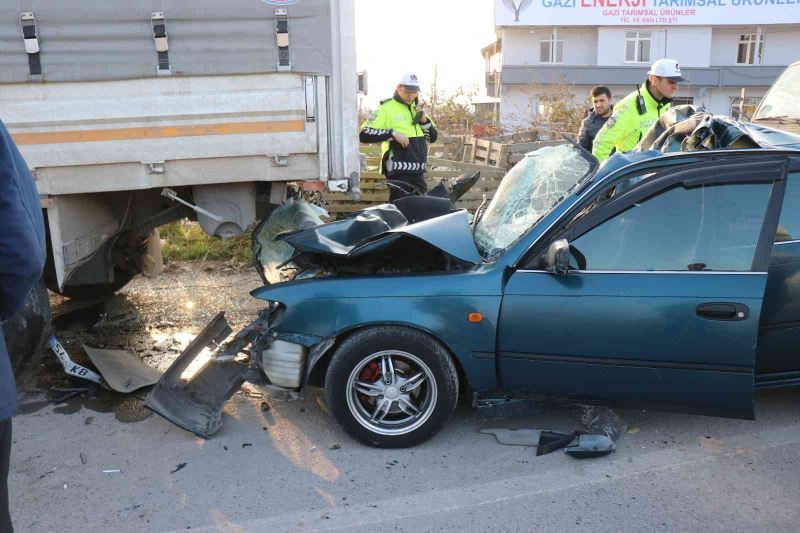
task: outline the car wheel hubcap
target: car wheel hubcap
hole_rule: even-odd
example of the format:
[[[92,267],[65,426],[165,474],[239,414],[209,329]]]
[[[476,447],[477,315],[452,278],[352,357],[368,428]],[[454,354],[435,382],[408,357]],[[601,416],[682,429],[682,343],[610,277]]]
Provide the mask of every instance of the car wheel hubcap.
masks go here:
[[[435,407],[438,392],[433,374],[428,366],[418,357],[410,353],[399,351],[382,351],[367,356],[355,366],[348,379],[347,388],[347,404],[351,413],[361,425],[373,432],[384,435],[401,435],[409,433],[420,427],[432,414]]]

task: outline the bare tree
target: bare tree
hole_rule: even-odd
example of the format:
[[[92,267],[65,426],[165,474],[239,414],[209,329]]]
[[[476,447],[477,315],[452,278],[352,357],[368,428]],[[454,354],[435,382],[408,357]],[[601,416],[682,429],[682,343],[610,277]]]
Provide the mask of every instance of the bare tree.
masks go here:
[[[505,114],[512,126],[504,128],[504,133],[534,130],[571,133],[576,134],[590,104],[587,97],[576,95],[575,88],[569,85],[563,79],[557,84],[543,84],[534,82],[524,87],[523,92],[527,98],[527,105],[525,109],[518,109]]]

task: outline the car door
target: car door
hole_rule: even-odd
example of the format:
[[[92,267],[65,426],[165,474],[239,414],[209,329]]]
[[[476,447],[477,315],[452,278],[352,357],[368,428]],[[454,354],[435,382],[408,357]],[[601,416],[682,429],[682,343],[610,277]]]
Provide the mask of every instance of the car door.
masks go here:
[[[630,404],[679,411],[751,418],[755,346],[770,254],[785,185],[786,159],[780,157],[739,159],[734,162],[715,160],[632,175],[605,187],[572,210],[535,244],[522,267],[512,273],[504,290],[498,333],[498,373],[504,387],[610,404]],[[568,238],[573,252],[572,269],[564,276],[546,270],[542,259],[551,241]]]
[[[797,348],[800,343],[800,158],[794,158],[790,164],[780,217],[771,258],[764,304],[761,316],[756,361],[756,387],[774,387],[800,384],[800,359]]]

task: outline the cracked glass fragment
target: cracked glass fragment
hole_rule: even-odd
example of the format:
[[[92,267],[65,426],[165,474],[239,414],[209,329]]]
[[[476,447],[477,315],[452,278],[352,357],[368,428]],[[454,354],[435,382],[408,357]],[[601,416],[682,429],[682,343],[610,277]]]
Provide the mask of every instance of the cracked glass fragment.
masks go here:
[[[590,161],[571,143],[558,146],[541,148],[527,154],[525,158],[512,168],[504,178],[491,203],[476,227],[475,241],[485,258],[490,259],[502,253],[515,242],[543,217],[586,176],[591,167]]]

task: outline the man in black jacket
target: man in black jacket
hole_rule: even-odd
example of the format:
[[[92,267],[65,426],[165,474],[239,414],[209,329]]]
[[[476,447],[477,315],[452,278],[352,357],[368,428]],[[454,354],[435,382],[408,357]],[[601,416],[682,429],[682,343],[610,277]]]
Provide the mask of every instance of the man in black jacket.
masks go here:
[[[28,167],[3,123],[0,120],[0,229],[0,310],[0,321],[7,320],[23,305],[25,298],[41,277],[46,255],[44,223],[39,199],[33,179]],[[11,419],[17,407],[17,392],[3,334],[0,327],[0,532],[12,532],[8,501],[8,479],[11,445]]]
[[[593,106],[584,120],[582,121],[579,133],[578,143],[589,152],[592,152],[593,142],[595,137],[598,132],[612,115],[613,107],[611,103],[611,93],[608,87],[604,86],[596,86],[591,89],[590,95]]]

